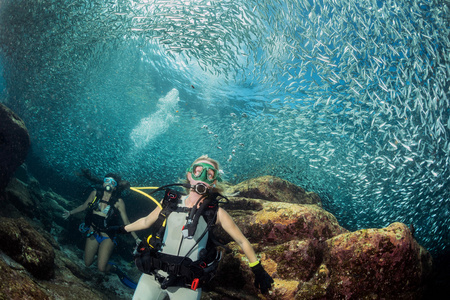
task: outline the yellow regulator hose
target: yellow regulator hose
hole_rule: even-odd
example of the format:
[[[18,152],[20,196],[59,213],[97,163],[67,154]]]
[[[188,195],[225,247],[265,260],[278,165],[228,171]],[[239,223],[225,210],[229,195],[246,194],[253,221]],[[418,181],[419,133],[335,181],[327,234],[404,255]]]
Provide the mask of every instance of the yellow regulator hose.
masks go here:
[[[150,199],[161,209],[162,209],[162,205],[155,199],[151,196],[141,191],[141,190],[150,189],[158,189],[158,187],[130,187],[130,189],[136,192],[141,194]]]

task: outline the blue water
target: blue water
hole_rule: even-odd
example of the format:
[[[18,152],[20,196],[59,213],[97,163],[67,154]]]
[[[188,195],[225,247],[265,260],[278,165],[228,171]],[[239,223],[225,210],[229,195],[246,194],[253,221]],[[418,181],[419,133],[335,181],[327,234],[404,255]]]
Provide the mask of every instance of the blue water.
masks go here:
[[[6,83],[3,76],[4,71],[3,68],[3,58],[1,54],[0,55],[0,99],[5,99],[6,97]]]
[[[0,101],[14,110],[26,122],[33,146],[27,162],[35,176],[58,192],[78,195],[72,185],[80,168],[88,168],[100,176],[111,171],[118,172],[135,186],[169,184],[182,177],[187,166],[198,156],[207,154],[221,162],[226,180],[232,183],[267,174],[278,176],[319,194],[324,200],[325,208],[336,215],[342,226],[352,230],[373,227],[383,227],[397,221],[415,225],[417,240],[435,255],[448,253],[450,228],[449,195],[449,77],[449,7],[440,1],[315,1],[287,1],[261,3],[256,1],[212,3],[197,0],[182,9],[179,0],[165,6],[157,1],[64,1],[60,0],[20,1],[0,1],[0,97]],[[167,97],[172,88],[178,90],[178,97]]]

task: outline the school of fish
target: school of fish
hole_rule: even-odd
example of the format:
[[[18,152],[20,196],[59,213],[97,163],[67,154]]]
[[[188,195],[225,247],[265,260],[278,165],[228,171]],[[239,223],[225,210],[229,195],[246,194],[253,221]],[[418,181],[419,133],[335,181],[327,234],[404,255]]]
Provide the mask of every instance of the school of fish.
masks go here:
[[[87,166],[100,174],[113,168],[135,184],[167,184],[181,178],[186,165],[201,154],[207,153],[222,162],[225,179],[234,183],[263,174],[276,175],[320,194],[326,208],[336,215],[341,224],[351,230],[384,226],[397,221],[414,225],[416,238],[433,253],[449,250],[450,244],[450,7],[448,2],[437,0],[358,0],[225,0],[221,1],[193,0],[91,0],[64,1],[60,0],[24,1],[0,0],[0,64],[4,79],[0,91],[0,101],[14,109],[26,122],[31,135],[33,152],[42,162],[55,169],[58,176],[71,178],[74,170]],[[169,107],[166,118],[157,102],[175,87],[180,96]],[[145,133],[138,129],[148,124]]]

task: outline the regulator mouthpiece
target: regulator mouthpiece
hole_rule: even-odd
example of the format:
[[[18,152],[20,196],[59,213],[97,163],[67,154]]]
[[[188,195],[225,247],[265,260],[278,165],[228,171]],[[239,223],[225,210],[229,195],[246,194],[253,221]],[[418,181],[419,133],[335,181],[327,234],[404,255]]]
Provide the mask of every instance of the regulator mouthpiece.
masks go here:
[[[207,193],[209,188],[208,187],[206,184],[202,183],[198,183],[195,185],[191,186],[191,190],[192,189],[198,194],[203,195]]]

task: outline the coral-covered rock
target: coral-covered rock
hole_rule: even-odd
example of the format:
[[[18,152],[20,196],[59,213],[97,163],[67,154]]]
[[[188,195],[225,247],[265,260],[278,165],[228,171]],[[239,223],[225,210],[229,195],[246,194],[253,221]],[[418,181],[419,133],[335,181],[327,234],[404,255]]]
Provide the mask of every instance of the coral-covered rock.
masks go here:
[[[118,292],[121,286],[117,279],[114,283],[108,283],[110,277],[100,273],[95,269],[90,269],[85,267],[81,257],[76,257],[72,255],[68,257],[61,251],[55,250],[55,278],[49,281],[40,281],[40,285],[46,288],[47,293],[51,299],[71,299],[75,300],[86,299],[109,299],[113,300],[124,299],[131,299],[131,290],[125,295],[119,297]],[[105,288],[110,284],[114,284],[116,290]],[[112,274],[111,277],[112,278],[117,275]]]
[[[271,292],[270,299],[293,299],[297,291],[298,282],[310,280],[323,260],[323,254],[326,240],[348,231],[339,225],[335,217],[318,206],[278,202],[271,202],[255,199],[247,199],[240,197],[230,197],[231,203],[225,207],[243,233],[253,244],[255,250],[259,255],[267,272],[275,279],[274,287]],[[254,277],[248,265],[248,260],[236,244],[232,242],[227,245],[233,250],[226,255],[218,270],[216,282],[220,282],[220,287],[213,289],[230,297],[236,297],[242,299],[250,299],[257,296],[258,292],[253,285]],[[229,236],[221,229],[217,229],[215,233],[222,241],[229,242]]]
[[[289,280],[304,281],[308,281],[313,275],[322,261],[324,244],[317,240],[313,239],[308,239],[304,240],[293,240],[279,245],[266,247],[262,249],[266,256],[266,259],[270,259],[276,263],[276,270],[273,275],[282,279]]]
[[[29,190],[27,185],[21,181],[15,178],[12,178],[5,190],[8,198],[9,202],[13,205],[19,210],[26,215],[31,218],[35,217],[39,214],[39,210],[36,208],[37,204],[32,197]]]
[[[359,299],[366,297],[408,299],[420,298],[418,294],[425,278],[431,273],[431,255],[415,241],[408,227],[401,223],[394,223],[384,229],[366,229],[337,236],[327,241],[328,249],[324,257],[324,263],[333,274],[326,294],[334,298]]]
[[[27,128],[22,120],[12,111],[4,105],[0,103],[0,191],[4,190],[15,170],[24,162],[27,155],[30,144],[30,139]]]
[[[34,282],[25,272],[16,266],[12,267],[6,263],[3,259],[0,259],[0,299],[40,299],[44,300],[50,298],[41,287]]]
[[[264,201],[252,199],[253,203],[259,203],[262,209],[258,211],[243,211],[238,209],[230,210],[225,205],[225,208],[230,214],[238,226],[247,238],[252,242],[262,243],[266,245],[270,245],[281,244],[292,240],[313,239],[323,241],[337,235],[348,231],[340,226],[334,216],[316,205],[304,205],[289,203]],[[223,240],[229,241],[229,237],[221,229],[218,234]]]
[[[243,233],[251,242],[265,269],[274,279],[274,285],[269,294],[262,296],[266,299],[398,299],[420,299],[424,282],[430,274],[432,261],[430,254],[416,242],[406,225],[397,222],[384,229],[369,229],[351,232],[341,227],[334,216],[316,205],[310,205],[269,201],[243,197],[241,192],[238,197],[230,197],[230,203],[224,207],[233,218]],[[253,284],[254,277],[248,265],[248,260],[236,244],[229,239],[223,230],[217,229],[215,233],[222,241],[229,242],[230,252],[226,254],[218,270],[216,278],[208,286],[214,295],[221,295],[225,298],[238,299],[252,299],[259,296]],[[265,193],[252,190],[252,197]],[[227,191],[234,190],[230,186]]]
[[[272,176],[264,176],[247,180],[227,189],[227,193],[234,194],[239,193],[237,196],[241,197],[266,200],[270,201],[303,204],[316,204],[321,206],[321,198],[315,193],[311,192],[307,192],[302,188],[280,178]]]
[[[41,279],[49,279],[53,277],[54,273],[54,251],[50,243],[38,232],[22,218],[18,219],[0,218],[0,239],[3,243],[0,243],[0,249],[16,261],[22,265],[35,277]]]
[[[414,240],[407,226],[401,223],[395,223],[386,228],[380,229],[367,229],[339,235],[322,242],[312,239],[307,239],[300,241],[293,240],[280,245],[270,246],[253,245],[261,259],[262,263],[266,270],[275,280],[273,287],[268,295],[263,296],[268,299],[421,299],[424,283],[430,274],[432,262],[430,254]],[[225,256],[223,261],[220,265],[215,279],[210,285],[217,292],[227,297],[234,297],[244,299],[250,299],[257,296],[258,292],[252,285],[254,278],[248,265],[248,260],[236,244],[233,242],[228,244],[232,251]]]

